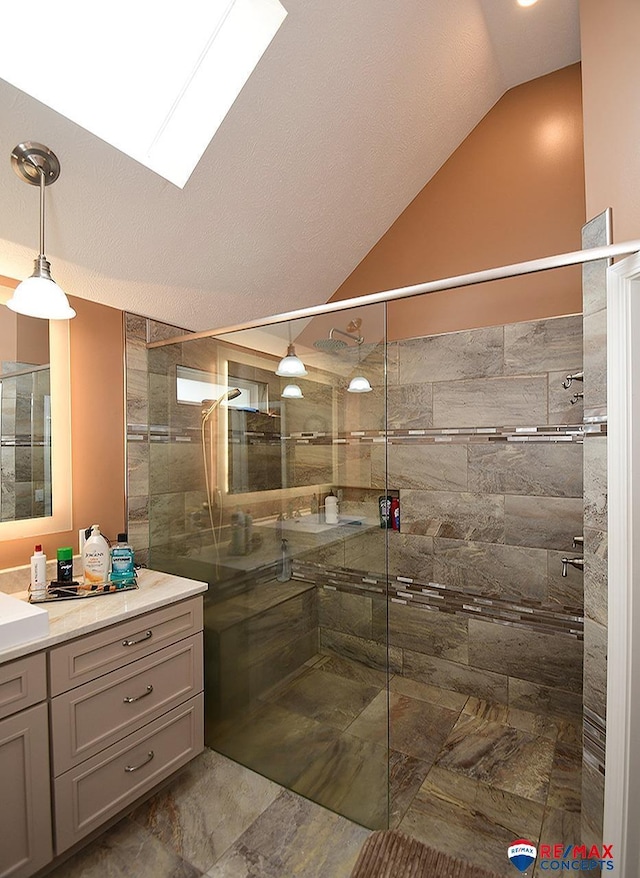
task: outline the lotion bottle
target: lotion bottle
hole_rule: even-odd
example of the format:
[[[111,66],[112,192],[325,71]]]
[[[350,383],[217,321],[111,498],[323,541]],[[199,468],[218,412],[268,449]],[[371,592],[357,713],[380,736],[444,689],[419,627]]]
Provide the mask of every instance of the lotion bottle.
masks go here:
[[[42,550],[42,546],[39,544],[35,546],[34,553],[30,560],[31,565],[30,588],[30,593],[32,600],[42,600],[46,598],[47,581],[46,576],[46,557]]]
[[[108,582],[110,561],[110,547],[108,541],[101,533],[98,525],[92,525],[91,534],[85,543],[83,551],[83,567],[85,584],[93,590]]]

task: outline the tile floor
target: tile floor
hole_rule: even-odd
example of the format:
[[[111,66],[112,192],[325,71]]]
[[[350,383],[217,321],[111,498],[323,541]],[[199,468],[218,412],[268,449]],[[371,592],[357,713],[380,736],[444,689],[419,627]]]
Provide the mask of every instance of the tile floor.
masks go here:
[[[347,878],[369,830],[361,825],[384,827],[389,806],[390,824],[439,849],[509,876],[514,874],[505,850],[516,837],[552,843],[580,840],[581,732],[578,720],[528,713],[395,676],[388,682],[391,734],[387,740],[385,673],[337,656],[320,656],[267,694],[239,721],[208,728],[209,740],[219,753],[208,749],[169,786],[51,874],[58,878],[194,878],[204,875],[214,878]],[[390,793],[387,801],[387,751],[389,755]]]

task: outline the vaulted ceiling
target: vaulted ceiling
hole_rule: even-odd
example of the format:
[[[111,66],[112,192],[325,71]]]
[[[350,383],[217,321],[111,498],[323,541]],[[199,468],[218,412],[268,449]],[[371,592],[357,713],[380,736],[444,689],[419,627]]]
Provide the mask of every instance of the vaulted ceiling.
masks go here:
[[[289,14],[182,190],[32,98],[0,79],[0,274],[20,278],[30,275],[38,241],[38,195],[15,176],[8,161],[12,148],[23,140],[37,140],[53,149],[63,166],[60,178],[47,192],[47,252],[55,279],[70,294],[153,317],[189,329],[204,330],[326,301],[506,89],[580,60],[578,0],[543,0],[524,10],[513,0],[282,0]]]

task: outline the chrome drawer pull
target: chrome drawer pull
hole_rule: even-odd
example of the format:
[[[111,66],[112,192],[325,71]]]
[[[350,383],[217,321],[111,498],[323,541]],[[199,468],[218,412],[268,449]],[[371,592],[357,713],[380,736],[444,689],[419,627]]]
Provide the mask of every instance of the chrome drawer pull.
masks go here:
[[[136,640],[123,640],[122,645],[127,647],[135,645],[147,640],[152,637],[152,631],[148,630],[142,637]]]
[[[133,772],[139,769],[150,762],[154,757],[154,751],[150,750],[147,757],[140,765],[134,766],[128,766],[130,765],[125,766],[124,771],[128,773]]]
[[[143,693],[137,696],[128,696],[123,699],[124,703],[132,703],[140,700],[153,692],[153,685],[149,684],[146,689]]]

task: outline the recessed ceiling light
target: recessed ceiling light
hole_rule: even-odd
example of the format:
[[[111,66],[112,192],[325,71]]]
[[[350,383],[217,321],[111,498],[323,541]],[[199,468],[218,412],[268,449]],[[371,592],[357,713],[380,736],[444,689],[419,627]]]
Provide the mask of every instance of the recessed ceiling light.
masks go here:
[[[517,0],[519,6],[524,7],[529,7],[534,5],[537,1],[538,0]]]
[[[183,0],[179,3],[156,4],[111,0],[98,25],[86,12],[86,3],[74,0],[57,5],[53,15],[50,0],[31,0],[28,17],[39,26],[25,27],[25,9],[11,3],[3,11],[3,32],[11,37],[3,41],[0,57],[0,77],[182,188],[217,130],[288,13],[278,0]]]

